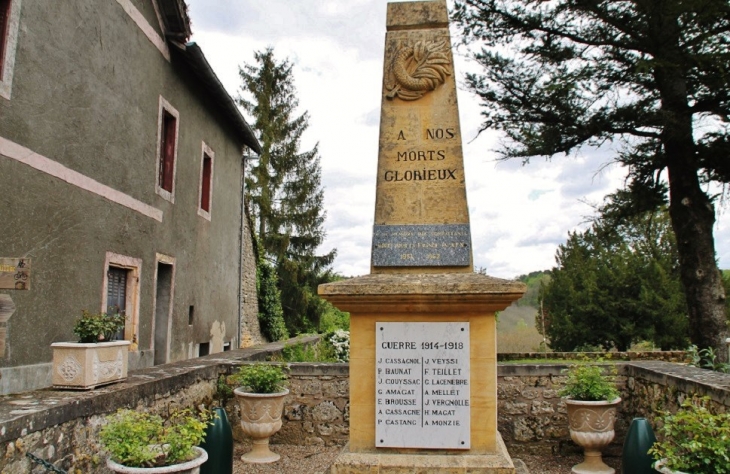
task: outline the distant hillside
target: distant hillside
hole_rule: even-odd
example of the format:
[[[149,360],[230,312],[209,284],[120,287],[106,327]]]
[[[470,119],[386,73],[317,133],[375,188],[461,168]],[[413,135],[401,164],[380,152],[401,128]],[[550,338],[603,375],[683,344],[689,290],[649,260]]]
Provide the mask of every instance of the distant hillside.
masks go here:
[[[550,280],[550,272],[546,270],[541,271],[532,272],[526,275],[521,275],[516,279],[525,283],[528,287],[526,292],[521,299],[517,301],[517,306],[531,306],[537,308],[539,307],[538,295],[541,283],[548,283]]]
[[[537,309],[530,306],[519,306],[514,304],[498,314],[497,331],[497,348],[499,353],[522,352],[535,352],[539,350],[539,346],[542,341],[542,337],[535,328],[535,317],[537,313]]]
[[[498,352],[502,353],[519,352],[537,352],[543,339],[535,327],[535,318],[539,309],[538,295],[541,282],[549,281],[550,276],[548,271],[536,271],[516,278],[527,284],[527,291],[523,297],[498,315],[497,332],[497,338]]]

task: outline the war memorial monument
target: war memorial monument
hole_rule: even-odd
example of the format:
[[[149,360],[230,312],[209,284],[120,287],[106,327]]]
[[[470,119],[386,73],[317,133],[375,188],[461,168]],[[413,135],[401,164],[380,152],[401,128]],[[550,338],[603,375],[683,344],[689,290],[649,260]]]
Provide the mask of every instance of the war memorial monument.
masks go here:
[[[375,211],[370,275],[319,286],[320,295],[351,316],[350,401],[350,442],[332,467],[332,473],[515,473],[514,466],[497,430],[497,365],[495,312],[505,309],[525,292],[524,284],[474,273],[460,129],[446,0],[396,3],[388,4]]]

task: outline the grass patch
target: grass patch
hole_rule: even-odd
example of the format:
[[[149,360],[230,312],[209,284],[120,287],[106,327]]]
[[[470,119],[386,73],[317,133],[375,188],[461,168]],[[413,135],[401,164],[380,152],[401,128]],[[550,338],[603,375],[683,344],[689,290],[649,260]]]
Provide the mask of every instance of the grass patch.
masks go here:
[[[270,358],[272,361],[283,362],[310,362],[331,363],[338,362],[336,355],[335,348],[324,337],[316,343],[305,344],[299,341],[293,344],[286,344],[282,350],[281,355],[275,355]]]

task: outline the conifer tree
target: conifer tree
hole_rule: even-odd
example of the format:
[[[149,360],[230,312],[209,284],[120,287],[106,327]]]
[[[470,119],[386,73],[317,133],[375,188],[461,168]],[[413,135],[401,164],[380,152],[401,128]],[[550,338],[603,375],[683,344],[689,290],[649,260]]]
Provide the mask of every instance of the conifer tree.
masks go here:
[[[667,204],[677,242],[680,276],[688,307],[690,341],[702,348],[713,347],[721,361],[728,361],[725,292],[717,265],[713,232],[716,196],[708,182],[724,186],[730,183],[730,4],[727,0],[456,0],[453,17],[464,33],[464,43],[481,48],[472,56],[483,69],[479,74],[467,74],[467,87],[478,95],[483,105],[483,129],[503,130],[508,138],[502,151],[504,157],[529,161],[531,157],[569,154],[584,146],[598,146],[612,142],[619,149],[614,159],[627,169],[627,184],[619,213],[628,218]]]
[[[688,342],[688,328],[687,305],[681,288],[677,246],[666,209],[657,212],[650,212],[619,222],[604,213],[587,231],[570,233],[567,242],[559,246],[556,256],[557,265],[551,272],[551,279],[539,289],[543,307],[536,320],[536,329],[550,339],[549,346],[556,351],[571,351],[584,347],[601,346],[605,349],[628,350],[633,342],[651,341],[663,350],[687,348]]]
[[[294,84],[291,62],[287,60],[278,62],[271,48],[255,53],[255,63],[244,65],[239,72],[243,83],[242,90],[247,97],[241,97],[238,102],[253,119],[253,127],[257,130],[262,149],[258,162],[249,165],[245,182],[247,199],[251,204],[261,257],[272,263],[276,271],[285,321],[290,334],[295,334],[316,329],[322,310],[322,303],[316,294],[317,284],[327,281],[330,266],[336,253],[334,249],[323,255],[315,254],[325,237],[323,226],[326,214],[323,208],[320,159],[317,144],[309,151],[300,151],[301,137],[308,127],[308,113],[297,114],[298,101]]]

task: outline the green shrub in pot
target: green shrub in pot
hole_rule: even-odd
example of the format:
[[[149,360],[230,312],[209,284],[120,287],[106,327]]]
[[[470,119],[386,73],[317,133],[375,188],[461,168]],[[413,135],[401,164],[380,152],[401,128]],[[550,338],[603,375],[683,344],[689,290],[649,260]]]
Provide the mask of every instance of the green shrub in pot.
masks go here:
[[[106,423],[100,431],[101,443],[110,454],[110,460],[127,467],[149,468],[179,464],[193,459],[200,454],[195,448],[204,440],[206,427],[210,424],[211,413],[204,410],[197,412],[187,409],[173,411],[167,419],[154,414],[126,409],[121,409],[105,418]]]
[[[252,450],[241,457],[243,461],[250,463],[272,463],[280,459],[280,455],[273,452],[269,449],[269,438],[283,426],[282,414],[285,400],[290,391],[286,388],[287,375],[283,366],[270,363],[256,363],[241,366],[238,372],[231,377],[231,382],[241,387],[234,390],[238,405],[241,418],[241,427],[244,434],[253,440]]]
[[[94,343],[111,341],[117,333],[124,329],[125,325],[125,317],[123,313],[108,314],[104,313],[99,313],[93,314],[86,310],[82,310],[82,316],[75,321],[73,331],[79,338],[79,343]]]
[[[573,441],[584,449],[584,462],[573,466],[572,472],[577,473],[589,472],[602,473],[611,473],[615,471],[602,461],[602,451],[615,437],[614,424],[617,417],[617,407],[621,400],[619,393],[611,379],[605,374],[603,366],[588,364],[574,364],[567,371],[567,380],[565,386],[558,392],[564,399],[566,406],[570,436]],[[609,371],[615,373],[615,366]]]
[[[684,400],[679,410],[675,413],[664,412],[662,417],[663,425],[658,431],[660,440],[649,450],[666,470],[661,472],[682,472],[692,474],[730,474],[730,414],[713,414],[710,409],[709,397],[692,397]]]
[[[282,392],[287,386],[287,375],[284,366],[276,364],[258,363],[241,366],[238,371],[231,378],[234,385],[239,386],[245,391],[250,393],[267,394]]]
[[[574,364],[566,371],[568,378],[564,387],[559,391],[559,395],[573,400],[584,401],[611,401],[619,397],[619,393],[613,382],[604,373],[603,367],[599,365],[583,364]]]

